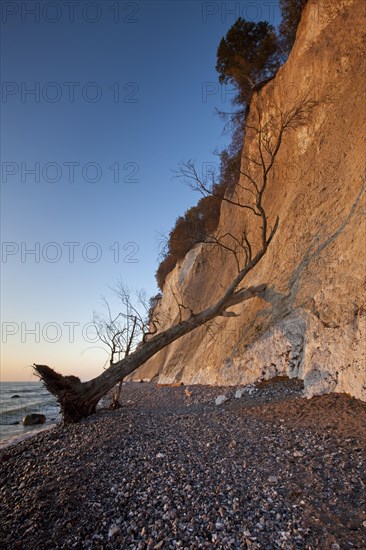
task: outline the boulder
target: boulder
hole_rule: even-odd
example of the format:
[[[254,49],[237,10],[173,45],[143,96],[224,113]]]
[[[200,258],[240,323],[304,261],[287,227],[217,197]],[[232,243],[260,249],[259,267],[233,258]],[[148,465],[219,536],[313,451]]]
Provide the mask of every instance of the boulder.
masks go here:
[[[36,413],[32,413],[27,415],[23,418],[23,426],[29,426],[38,424],[42,424],[46,422],[46,416],[43,414]]]

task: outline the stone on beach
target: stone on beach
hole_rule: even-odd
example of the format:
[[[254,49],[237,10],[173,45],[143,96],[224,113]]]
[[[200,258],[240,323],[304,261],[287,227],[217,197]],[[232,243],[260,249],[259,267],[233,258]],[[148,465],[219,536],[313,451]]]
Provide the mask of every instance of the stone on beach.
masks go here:
[[[245,393],[245,389],[243,388],[241,388],[236,390],[235,397],[236,399],[240,399],[243,395]]]
[[[27,415],[23,418],[23,422],[22,422],[24,426],[29,426],[38,424],[42,424],[46,422],[46,416],[43,414],[36,413],[32,413]]]
[[[120,530],[118,526],[114,525],[109,529],[108,536],[110,538],[111,538],[118,534]]]
[[[215,400],[215,404],[218,405],[220,405],[227,401],[229,399],[225,396],[227,395],[219,395]]]

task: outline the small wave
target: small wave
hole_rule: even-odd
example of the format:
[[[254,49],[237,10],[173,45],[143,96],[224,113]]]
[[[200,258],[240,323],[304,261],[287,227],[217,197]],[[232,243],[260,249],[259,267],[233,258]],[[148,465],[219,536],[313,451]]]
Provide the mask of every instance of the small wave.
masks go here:
[[[53,402],[46,403],[42,402],[35,402],[33,403],[28,403],[22,406],[13,406],[15,407],[6,406],[0,407],[0,418],[6,416],[20,415],[25,413],[32,412],[46,412],[48,411],[59,410],[58,404]]]
[[[17,388],[17,389],[16,393],[20,394],[21,393],[47,393],[47,390],[45,390],[41,388],[31,388],[33,389],[27,388]],[[9,390],[7,391],[10,393],[11,393]]]
[[[44,414],[46,417],[46,422],[53,421],[59,422],[60,418],[60,414],[59,407],[51,405],[47,407],[43,406],[38,408],[30,407],[25,408],[21,409],[5,410],[0,413],[0,424],[1,428],[0,433],[0,440],[2,440],[6,434],[2,433],[10,430],[14,433],[17,433],[20,427],[22,427],[22,421],[25,416],[29,414],[34,413]]]
[[[54,423],[49,425],[26,432],[21,434],[13,435],[0,441],[0,451],[8,447],[16,444],[32,437],[42,432],[51,429],[57,425]]]
[[[50,424],[58,423],[60,420],[59,405],[54,397],[45,388],[34,382],[30,383],[24,382],[14,383],[0,382],[0,436],[1,444],[5,443],[13,438],[16,441],[34,433],[34,429],[38,431],[48,428]],[[22,421],[26,414],[38,413],[46,415],[46,423],[41,426],[24,427]],[[12,398],[13,395],[19,395],[19,398]]]

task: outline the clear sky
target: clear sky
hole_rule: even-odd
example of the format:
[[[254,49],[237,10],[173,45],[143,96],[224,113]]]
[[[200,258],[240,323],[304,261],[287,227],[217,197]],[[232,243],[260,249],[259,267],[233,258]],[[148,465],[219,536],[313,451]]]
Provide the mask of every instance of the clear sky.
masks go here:
[[[230,109],[231,89],[219,86],[215,69],[217,45],[238,16],[251,20],[265,19],[278,24],[278,0],[231,2],[170,1],[143,1],[137,2],[107,1],[79,2],[18,1],[2,3],[1,70],[2,74],[1,125],[1,327],[2,331],[1,380],[32,380],[31,363],[43,363],[83,379],[94,377],[101,371],[106,355],[93,340],[93,333],[88,327],[94,310],[101,311],[100,295],[113,299],[109,288],[120,278],[132,289],[145,289],[148,297],[157,293],[155,278],[161,234],[167,234],[178,216],[197,201],[198,196],[171,175],[181,161],[195,159],[200,170],[218,161],[212,152],[225,146],[228,138],[222,134],[223,124],[215,114],[215,109]]]

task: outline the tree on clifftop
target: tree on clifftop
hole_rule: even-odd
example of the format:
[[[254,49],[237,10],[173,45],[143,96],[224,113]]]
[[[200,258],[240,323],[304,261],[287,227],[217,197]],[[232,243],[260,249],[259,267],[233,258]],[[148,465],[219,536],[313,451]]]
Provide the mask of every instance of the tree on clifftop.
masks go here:
[[[238,94],[235,103],[247,104],[251,97],[253,91],[256,86],[273,75],[280,65],[278,54],[279,50],[279,43],[274,27],[267,22],[263,21],[256,23],[239,18],[222,39],[218,48],[216,69],[219,75],[219,83],[224,84],[231,83],[238,88]]]
[[[219,83],[224,84],[232,84],[237,88],[238,92],[233,102],[239,105],[247,105],[256,87],[274,76],[279,67],[286,61],[294,43],[302,12],[307,0],[280,0],[281,22],[277,33],[275,28],[266,21],[252,22],[239,17],[221,40],[217,52],[217,60],[216,69],[219,75]]]
[[[123,378],[134,371],[158,352],[176,340],[219,316],[230,317],[237,315],[229,308],[254,297],[265,299],[267,286],[266,281],[256,286],[245,286],[244,281],[247,276],[258,264],[266,253],[275,235],[279,222],[278,218],[268,219],[264,204],[264,199],[270,178],[274,177],[273,170],[286,133],[305,125],[318,102],[305,97],[289,110],[284,112],[273,104],[270,115],[265,116],[258,108],[253,114],[251,125],[246,127],[247,136],[252,146],[250,153],[243,153],[240,185],[230,197],[221,196],[234,209],[239,208],[251,214],[251,231],[256,231],[258,238],[255,242],[250,242],[244,216],[238,217],[244,221],[240,237],[224,232],[215,237],[215,243],[228,253],[235,255],[237,271],[233,271],[230,284],[222,290],[220,298],[206,309],[194,311],[182,302],[177,304],[179,314],[178,319],[170,328],[160,332],[145,334],[141,342],[132,353],[112,364],[97,377],[83,384],[76,376],[63,376],[47,366],[35,364],[34,369],[47,388],[57,399],[60,405],[63,421],[67,423],[76,422],[94,413],[99,400]],[[205,183],[198,179],[195,184],[204,193],[215,195],[215,189],[208,189]],[[194,166],[192,172],[188,171],[187,176],[195,178]]]

